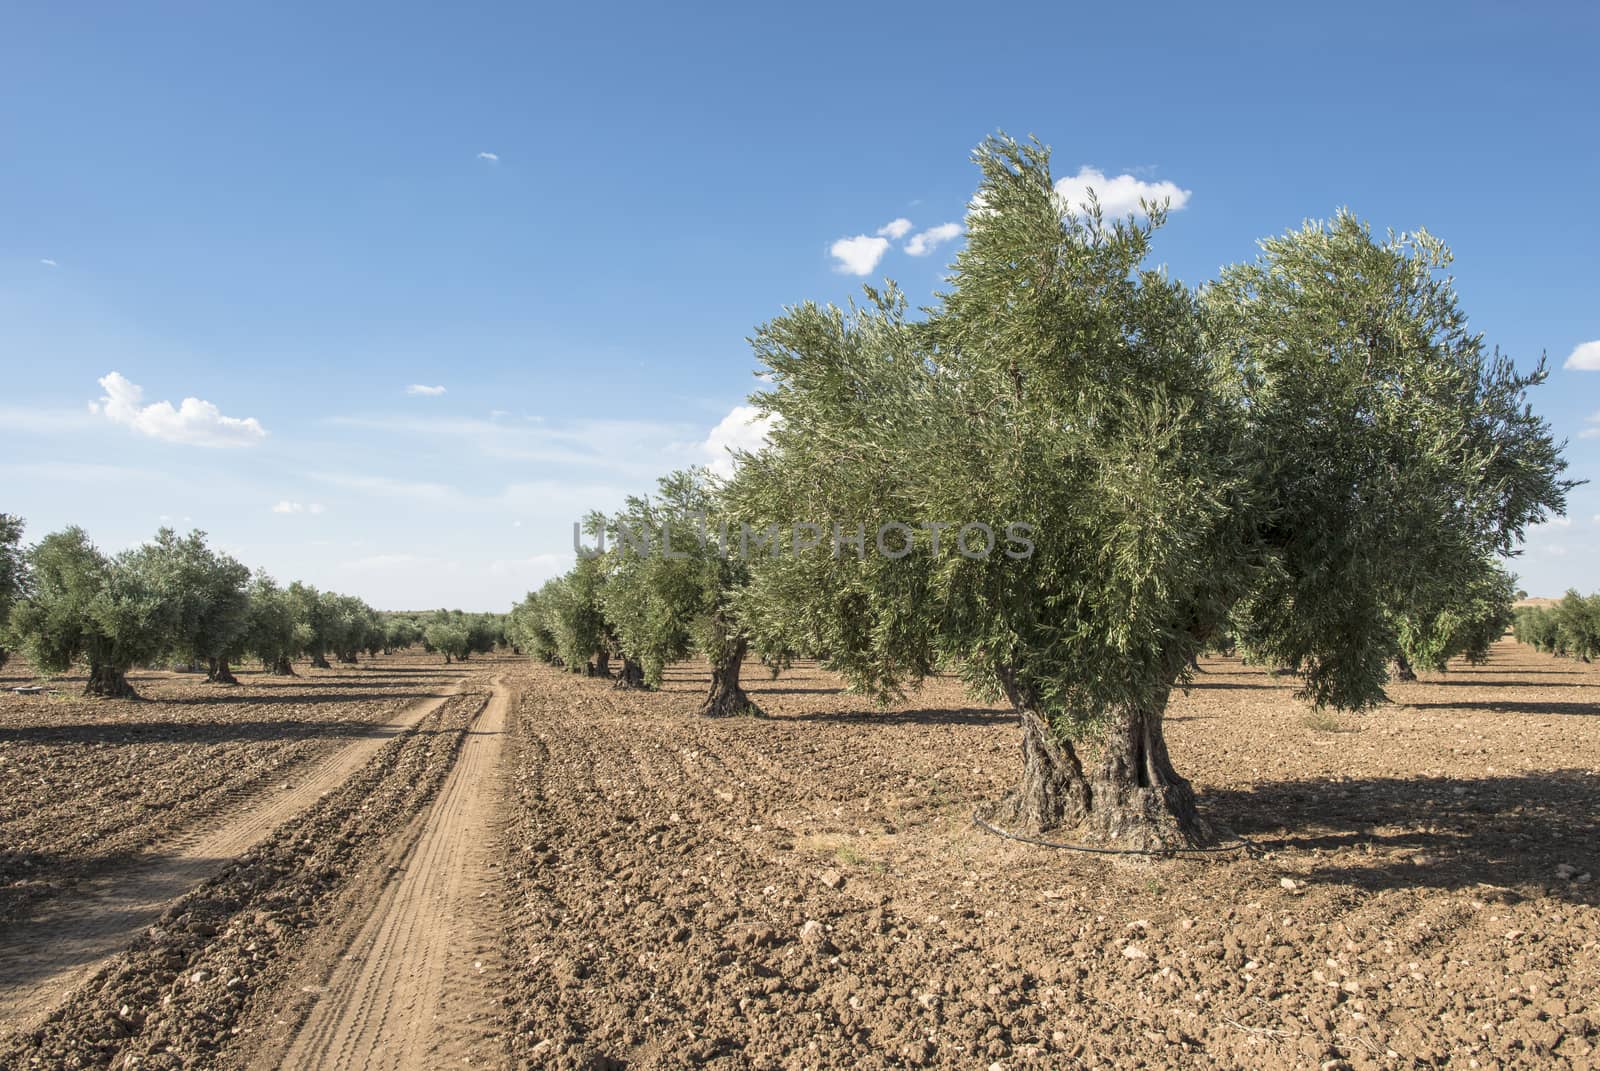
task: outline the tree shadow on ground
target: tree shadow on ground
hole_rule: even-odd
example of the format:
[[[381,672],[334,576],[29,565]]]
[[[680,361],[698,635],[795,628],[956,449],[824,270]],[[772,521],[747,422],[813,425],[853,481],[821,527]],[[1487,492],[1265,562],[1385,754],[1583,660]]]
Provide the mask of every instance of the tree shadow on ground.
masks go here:
[[[845,693],[845,689],[840,687],[826,687],[822,686],[814,687],[768,687],[758,684],[744,684],[745,690],[751,694],[774,695],[800,694],[836,695]]]
[[[1415,682],[1427,687],[1469,687],[1480,688],[1497,687],[1520,688],[1581,688],[1594,686],[1581,682],[1522,681],[1513,679],[1460,679],[1432,678]]]
[[[828,711],[779,716],[779,720],[799,722],[837,722],[861,725],[996,725],[1014,722],[1017,716],[1009,711],[986,708],[953,709],[949,708],[906,710],[872,710]]]
[[[1400,706],[1424,710],[1437,709],[1476,710],[1510,714],[1600,716],[1600,702],[1585,703],[1581,702],[1551,701],[1531,702],[1512,699],[1506,700],[1447,702],[1404,703]]]
[[[1600,773],[1572,769],[1480,778],[1398,778],[1319,779],[1267,782],[1240,789],[1205,790],[1200,797],[1206,815],[1248,838],[1262,851],[1329,854],[1314,863],[1311,881],[1346,884],[1370,891],[1409,888],[1465,889],[1483,885],[1504,889],[1512,898],[1545,894],[1600,905],[1600,880],[1580,885],[1555,876],[1561,863],[1600,877]]]
[[[0,743],[43,745],[118,745],[141,746],[153,744],[197,745],[244,741],[256,742],[397,735],[404,729],[376,722],[343,719],[319,720],[286,718],[232,722],[166,721],[96,722],[14,727],[0,727]],[[412,729],[418,732],[435,731]]]
[[[337,703],[401,700],[444,699],[450,693],[417,691],[333,692],[310,692],[284,688],[269,694],[254,694],[235,692],[220,688],[214,693],[204,695],[155,698],[151,700],[164,706],[201,706],[234,704],[251,705],[281,705]]]

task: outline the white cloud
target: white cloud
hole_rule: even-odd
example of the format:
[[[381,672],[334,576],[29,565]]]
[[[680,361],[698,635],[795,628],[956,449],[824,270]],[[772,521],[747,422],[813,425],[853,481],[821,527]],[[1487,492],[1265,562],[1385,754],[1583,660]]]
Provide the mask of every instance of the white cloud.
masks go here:
[[[491,162],[497,162],[501,159],[497,153],[485,151],[482,151],[477,154],[477,158]]]
[[[98,402],[90,402],[90,411],[153,438],[173,442],[210,447],[235,447],[255,445],[268,435],[256,418],[236,418],[224,416],[215,404],[191,397],[185,397],[177,408],[165,400],[141,407],[143,389],[114,371],[98,381],[106,393]]]
[[[40,264],[42,265],[53,268],[58,266],[57,262],[53,259],[49,258],[40,258]]]
[[[406,394],[413,396],[420,396],[433,397],[442,395],[446,393],[446,388],[442,385],[435,385],[411,384],[406,389]]]
[[[1575,347],[1562,366],[1567,369],[1594,371],[1600,371],[1600,340],[1595,340],[1582,343]]]
[[[1086,211],[1091,188],[1108,220],[1119,218],[1132,214],[1142,215],[1141,200],[1160,205],[1164,200],[1172,211],[1185,207],[1192,193],[1169,181],[1148,182],[1126,173],[1108,178],[1102,171],[1084,165],[1076,176],[1060,179],[1055,184],[1055,192],[1062,205],[1064,214],[1081,214]]]
[[[1600,438],[1600,412],[1597,412],[1586,420],[1586,427],[1580,432],[1579,437],[1583,439]]]
[[[281,500],[272,507],[272,512],[280,514],[294,514],[307,513],[313,515],[317,515],[324,512],[325,507],[318,503],[304,504],[297,501]]]
[[[903,249],[912,256],[921,256],[931,252],[940,245],[961,235],[962,229],[960,223],[950,222],[927,229],[913,236]]]
[[[894,220],[878,229],[877,235],[893,240],[897,240],[910,232],[913,226],[910,220],[902,217]]]
[[[890,246],[888,238],[862,235],[836,240],[830,248],[830,254],[840,262],[835,270],[864,277],[873,271]]]
[[[711,431],[702,448],[709,458],[708,467],[717,474],[725,477],[733,475],[734,459],[731,451],[754,452],[766,444],[768,435],[776,419],[774,415],[763,415],[753,406],[736,406]]]

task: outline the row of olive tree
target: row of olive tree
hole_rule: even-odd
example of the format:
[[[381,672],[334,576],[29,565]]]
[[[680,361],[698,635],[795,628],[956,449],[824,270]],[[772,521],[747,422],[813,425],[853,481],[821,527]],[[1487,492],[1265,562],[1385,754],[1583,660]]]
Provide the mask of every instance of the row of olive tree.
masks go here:
[[[1587,662],[1600,658],[1600,593],[1586,597],[1570,589],[1558,603],[1550,607],[1529,606],[1516,609],[1512,634],[1520,642],[1530,645],[1543,652]]]
[[[314,667],[329,668],[329,654],[346,664],[390,646],[390,636],[381,617],[362,600],[295,582],[284,588],[263,572],[254,574],[234,557],[210,548],[202,531],[183,536],[163,527],[151,542],[113,556],[102,553],[77,526],[50,534],[24,550],[21,520],[0,514],[0,662],[9,644],[25,651],[36,670],[59,674],[81,664],[88,668],[87,696],[137,697],[125,674],[131,667],[167,660],[205,670],[210,681],[235,685],[231,664],[255,655],[271,674],[293,674],[292,660],[306,656]]]
[[[427,651],[443,654],[445,662],[468,660],[471,655],[491,652],[498,646],[508,642],[505,615],[486,613],[471,614],[458,610],[439,609],[426,616],[413,619],[413,627],[417,629],[420,640]]]

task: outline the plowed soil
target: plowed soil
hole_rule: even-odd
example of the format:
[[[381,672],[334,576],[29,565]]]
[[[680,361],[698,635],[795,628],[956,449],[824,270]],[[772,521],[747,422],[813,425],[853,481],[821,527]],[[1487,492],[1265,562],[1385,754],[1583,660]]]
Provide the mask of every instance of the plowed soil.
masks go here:
[[[1133,863],[1006,842],[973,828],[973,805],[1004,792],[1018,768],[1018,733],[1006,712],[970,706],[951,682],[936,682],[895,710],[872,712],[809,666],[751,689],[771,718],[709,722],[692,717],[702,675],[680,670],[662,695],[619,694],[596,682],[535,670],[514,725],[521,824],[514,890],[512,1049],[519,1067],[1344,1067],[1594,1067],[1600,1035],[1600,885],[1578,879],[1600,867],[1600,672],[1501,644],[1489,663],[1393,689],[1395,704],[1363,717],[1315,718],[1291,697],[1292,685],[1230,660],[1215,660],[1170,713],[1173,760],[1195,781],[1209,813],[1256,842],[1258,855]]]
[[[1593,1068],[1600,1056],[1600,671],[1501,643],[1488,663],[1392,688],[1393,704],[1363,716],[1313,716],[1292,697],[1292,682],[1216,658],[1169,713],[1171,752],[1212,817],[1252,841],[1252,852],[1185,860],[1125,860],[1012,843],[973,827],[972,808],[1004,792],[1017,772],[1019,732],[1007,711],[970,704],[953,681],[938,680],[889,710],[873,710],[814,665],[746,683],[768,718],[698,719],[705,667],[676,666],[662,693],[630,692],[521,660],[493,663],[503,706],[480,679],[377,750],[349,779],[164,911],[159,922],[62,1003],[44,1026],[0,1041],[3,1067],[1027,1068],[1032,1067]]]

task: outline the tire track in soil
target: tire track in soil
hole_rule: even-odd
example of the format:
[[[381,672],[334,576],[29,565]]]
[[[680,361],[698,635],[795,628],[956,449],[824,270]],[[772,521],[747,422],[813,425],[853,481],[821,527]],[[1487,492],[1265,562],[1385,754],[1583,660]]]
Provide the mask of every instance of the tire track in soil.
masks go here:
[[[510,692],[497,676],[493,696],[471,730],[435,803],[413,830],[415,839],[333,972],[282,1057],[267,1052],[257,1064],[264,1068],[408,1071],[481,1063],[492,1038],[491,1020],[482,1013],[499,1005],[482,963],[493,955],[500,929],[493,915],[499,891],[497,831],[503,773],[501,764]]]
[[[141,864],[85,881],[70,895],[51,899],[32,915],[0,928],[0,1019],[15,1029],[26,1029],[40,1021],[76,987],[158,918],[167,904],[219,871],[227,862],[263,842],[272,831],[349,778],[389,742],[406,732],[463,690],[473,678],[465,676],[439,696],[411,701],[386,721],[303,769],[282,773],[295,779],[286,789],[263,789],[236,804],[243,810],[215,816],[216,825],[192,829],[148,849]]]

